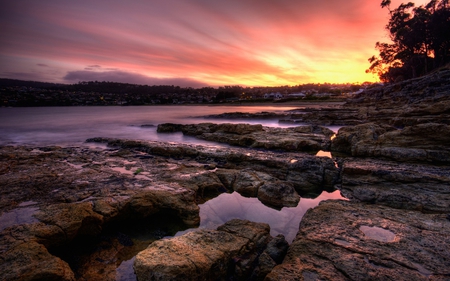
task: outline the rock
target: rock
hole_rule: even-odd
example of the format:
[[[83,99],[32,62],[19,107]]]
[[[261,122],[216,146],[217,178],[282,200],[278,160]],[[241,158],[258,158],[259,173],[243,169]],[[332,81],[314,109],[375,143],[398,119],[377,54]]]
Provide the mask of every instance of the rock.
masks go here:
[[[158,127],[157,132],[171,132],[182,131],[185,135],[196,136],[201,135],[207,133],[219,133],[232,134],[243,135],[252,133],[262,131],[263,129],[262,125],[258,124],[254,125],[248,124],[238,124],[226,123],[220,124],[208,123],[192,124],[184,125],[178,124],[166,123],[164,124],[159,124]]]
[[[237,148],[208,148],[200,146],[196,148],[192,146],[179,144],[162,144],[155,142],[130,142],[126,140],[108,139],[95,139],[95,141],[107,142],[109,146],[131,148],[137,151],[170,157],[177,155],[185,157],[208,159],[213,159],[222,168],[215,171],[218,177],[207,176],[213,185],[221,189],[239,191],[242,195],[256,196],[258,187],[266,180],[285,181],[293,185],[298,194],[304,194],[325,188],[332,189],[339,179],[339,172],[333,160],[328,158],[316,157],[311,155],[295,153],[262,151]],[[170,173],[159,171],[160,177],[169,178],[173,183],[174,179],[181,184],[191,184],[191,189],[202,190],[200,187],[203,183],[195,179],[198,177],[180,176],[185,173],[199,173],[199,167],[194,167],[186,172],[173,168]],[[222,189],[218,184],[218,180],[223,184]],[[205,169],[202,164],[201,175]],[[159,147],[165,152],[160,153]],[[185,165],[182,169],[187,169]],[[237,174],[237,170],[242,171]]]
[[[36,218],[48,225],[54,225],[61,229],[64,234],[60,241],[57,240],[53,240],[53,245],[60,245],[71,241],[78,236],[89,236],[93,237],[99,235],[101,232],[101,228],[103,223],[102,216],[94,212],[92,207],[92,203],[88,202],[82,202],[84,203],[72,204],[57,204],[46,207],[42,207],[40,212],[35,215]],[[55,239],[56,235],[51,235],[52,239]]]
[[[289,245],[285,239],[286,238],[282,235],[280,234],[273,238],[270,242],[269,242],[265,251],[277,264],[280,264],[283,260],[286,254],[289,247]]]
[[[259,132],[263,131],[263,126],[260,124],[250,125],[252,124],[238,124],[228,123],[224,123],[222,124],[218,124],[217,127],[217,132],[219,132],[227,134],[234,134],[243,135],[250,134],[255,132]]]
[[[287,114],[288,113],[267,112],[248,113],[246,112],[228,112],[226,113],[203,116],[204,118],[221,119],[276,119],[281,117],[279,116],[286,116]]]
[[[368,123],[359,125],[344,127],[340,128],[336,136],[332,141],[331,148],[332,151],[348,153],[354,155],[357,146],[361,143],[370,143],[378,140],[379,136],[384,134],[390,131],[396,130],[395,128],[389,125],[378,124],[374,123]]]
[[[75,279],[74,275],[68,264],[60,259],[50,254],[44,246],[34,241],[30,241],[25,243],[20,243],[12,247],[1,255],[0,262],[0,270],[2,273],[2,280],[55,280],[74,281]]]
[[[438,213],[450,212],[450,191],[447,186],[450,181],[450,167],[446,166],[436,166],[428,164],[401,163],[390,161],[371,159],[348,158],[343,161],[341,191],[343,195],[347,198],[358,201],[386,205],[394,208],[414,210],[418,210],[426,212]]]
[[[384,125],[369,123],[352,127],[344,127],[340,129],[335,139],[333,139],[331,149],[334,151],[350,153],[354,156],[375,157],[382,157],[404,162],[409,162],[413,161],[435,163],[450,163],[450,148],[447,143],[450,143],[450,135],[441,132],[446,132],[450,129],[449,125],[433,123],[420,124],[406,127],[400,130]]]
[[[267,275],[266,280],[381,280],[443,280],[448,279],[450,265],[449,252],[450,239],[447,233],[450,223],[443,214],[424,214],[420,212],[400,210],[377,205],[347,202],[348,201],[327,201],[322,203],[317,207],[308,211],[300,224],[299,233],[291,245],[282,264],[275,267],[273,271]]]
[[[236,173],[235,179],[232,185],[232,190],[237,192],[244,196],[249,197],[257,197],[259,188],[268,180],[273,180],[273,177],[267,174],[247,169],[245,169]]]
[[[215,169],[210,172],[206,173],[201,173],[190,177],[187,181],[198,187],[197,192],[197,199],[203,199],[207,200],[216,197],[222,193],[230,191],[228,187],[223,184],[216,173],[215,174]]]
[[[288,183],[278,182],[270,182],[262,185],[258,190],[257,198],[264,204],[270,206],[281,209],[283,207],[296,207],[300,201],[300,197],[297,193],[292,185]]]
[[[376,122],[393,125],[400,127],[407,126],[411,126],[426,123],[438,123],[450,125],[450,114],[449,110],[450,102],[450,97],[448,93],[450,89],[450,69],[446,68],[422,77],[385,85],[370,87],[354,98],[347,101],[343,108],[359,110],[359,119],[364,122]]]
[[[249,271],[241,267],[252,263],[247,262],[241,263],[242,259],[258,251],[258,247],[263,247],[269,238],[269,229],[268,225],[248,222],[250,221],[244,221],[234,220],[215,230],[207,230],[203,229],[188,233],[182,236],[156,241],[150,245],[147,249],[137,254],[134,266],[138,280],[222,280],[232,278],[237,271],[242,274]],[[237,276],[240,278],[245,278],[245,276]],[[236,266],[240,270],[235,270]]]
[[[182,131],[184,135],[194,136],[200,139],[244,147],[261,148],[272,150],[297,151],[309,151],[328,150],[331,143],[330,139],[334,132],[324,127],[316,126],[307,126],[291,128],[278,128],[264,127],[260,125],[240,124],[231,124],[227,123],[221,124],[204,123],[198,124],[181,125],[168,123],[158,125],[158,132],[165,132]]]
[[[163,125],[158,125],[157,128],[157,132],[160,133],[168,133],[177,132],[181,130],[182,126],[183,125],[170,123],[166,123]]]
[[[310,193],[315,193],[322,188],[333,189],[335,184],[339,181],[339,177],[338,170],[333,160],[328,158],[318,157],[308,158],[294,158],[289,161],[289,165],[287,169],[287,173],[285,175],[285,180],[289,183],[293,185],[298,194],[302,195]]]
[[[253,280],[264,280],[264,279],[268,273],[270,273],[277,264],[270,256],[265,250],[259,257],[258,260],[258,264],[256,268],[254,270],[250,278],[248,279]]]
[[[299,122],[318,125],[322,126],[341,125],[354,125],[361,124],[362,121],[359,117],[359,109],[344,108],[340,107],[338,108],[318,108],[320,109],[313,108],[309,108],[303,109],[304,113],[296,116],[291,116],[291,118]],[[289,120],[284,119],[283,122],[288,122]]]
[[[175,193],[173,191],[165,190],[155,190],[149,191],[142,192],[130,198],[129,207],[133,215],[136,214],[144,218],[162,211],[170,210],[174,211],[181,220],[186,224],[192,227],[196,226],[200,223],[199,212],[199,208],[195,203],[195,193],[187,190],[181,190]]]

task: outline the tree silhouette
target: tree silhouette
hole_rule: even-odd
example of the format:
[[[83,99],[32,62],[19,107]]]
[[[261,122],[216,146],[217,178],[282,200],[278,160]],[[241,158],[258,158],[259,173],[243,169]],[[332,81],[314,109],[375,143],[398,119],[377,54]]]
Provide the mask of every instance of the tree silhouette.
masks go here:
[[[377,42],[375,46],[379,52],[379,56],[372,56],[368,61],[372,64],[366,72],[377,74],[382,82],[392,82],[398,80],[412,78],[423,75],[434,69],[445,65],[450,62],[450,9],[449,0],[432,0],[424,6],[415,7],[415,4],[411,2],[399,5],[395,10],[390,9],[391,0],[384,0],[380,3],[382,8],[387,8],[390,14],[390,19],[386,27],[389,33],[392,43],[383,43]]]

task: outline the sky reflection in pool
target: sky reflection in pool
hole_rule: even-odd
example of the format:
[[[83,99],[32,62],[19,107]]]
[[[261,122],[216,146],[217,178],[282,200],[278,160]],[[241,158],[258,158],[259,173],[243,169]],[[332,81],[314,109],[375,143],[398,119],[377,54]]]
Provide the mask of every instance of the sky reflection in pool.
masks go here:
[[[301,198],[297,207],[285,207],[280,210],[273,209],[264,205],[256,198],[247,198],[242,196],[236,192],[230,194],[225,193],[200,205],[200,218],[201,216],[200,228],[214,229],[228,221],[236,218],[241,219],[245,219],[256,222],[268,223],[271,228],[271,235],[275,236],[282,233],[290,244],[297,234],[300,221],[307,210],[318,205],[320,201],[330,199],[345,199],[341,195],[339,190],[330,193],[324,191],[316,199]]]

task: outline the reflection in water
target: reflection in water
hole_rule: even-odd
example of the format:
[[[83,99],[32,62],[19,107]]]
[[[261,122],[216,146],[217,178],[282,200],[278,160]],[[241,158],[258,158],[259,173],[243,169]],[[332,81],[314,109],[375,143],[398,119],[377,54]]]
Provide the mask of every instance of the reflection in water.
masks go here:
[[[202,228],[214,229],[228,221],[235,218],[244,219],[256,222],[268,223],[271,228],[271,235],[275,236],[282,233],[290,244],[297,234],[300,221],[307,210],[318,205],[320,201],[330,199],[345,199],[341,196],[340,191],[336,191],[329,193],[324,191],[321,195],[314,199],[301,198],[297,207],[285,207],[280,210],[273,209],[264,205],[256,198],[247,198],[242,196],[236,192],[230,194],[225,193],[200,205],[200,215],[201,219],[200,226]]]
[[[388,230],[379,227],[373,226],[372,227],[368,226],[361,226],[360,229],[365,235],[366,237],[382,242],[390,242],[394,241],[396,235],[392,232]]]
[[[325,151],[319,150],[316,155],[316,156],[321,157],[325,157],[332,158],[331,152],[327,151]]]
[[[8,227],[15,225],[31,223],[38,222],[38,220],[32,216],[40,209],[37,207],[28,207],[28,206],[36,204],[32,201],[27,201],[18,206],[25,206],[23,207],[14,209],[8,212],[3,213],[0,217],[0,231],[1,231]]]
[[[118,267],[117,266],[115,279],[118,281],[136,281],[137,279],[136,275],[134,272],[133,266],[135,258],[135,256],[129,260],[123,261]]]

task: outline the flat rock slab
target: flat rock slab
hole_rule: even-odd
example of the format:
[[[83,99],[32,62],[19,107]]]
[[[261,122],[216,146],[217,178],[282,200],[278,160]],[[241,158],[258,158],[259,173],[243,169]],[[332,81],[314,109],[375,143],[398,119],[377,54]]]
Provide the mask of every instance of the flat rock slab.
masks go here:
[[[342,180],[341,191],[345,197],[357,201],[373,203],[385,205],[396,208],[403,209],[418,210],[426,212],[433,212],[450,213],[450,167],[426,164],[404,163],[374,159],[346,158],[343,162],[341,176]]]
[[[448,165],[450,161],[450,134],[448,134],[450,126],[445,124],[435,123],[418,124],[398,129],[389,125],[373,123],[360,124],[362,125],[344,127],[340,128],[336,137],[332,140],[331,150],[339,152],[351,153],[352,156],[378,158],[386,158],[401,162],[415,162],[441,164]]]
[[[261,125],[239,124],[232,124],[228,123],[220,124],[207,123],[193,124],[186,125],[166,123],[158,125],[158,133],[164,133],[180,131],[184,133],[183,134],[210,141],[225,143],[236,146],[267,149],[272,150],[297,151],[310,151],[329,150],[331,143],[331,137],[335,133],[326,127],[316,126],[302,126],[287,128],[279,128],[265,127]]]
[[[276,267],[265,279],[269,281],[274,280],[450,280],[450,220],[446,214],[424,214],[420,212],[395,209],[383,206],[345,201],[327,201],[322,203],[317,207],[308,211],[301,222],[298,235],[289,248],[288,253],[282,264]]]

